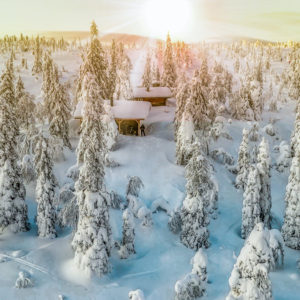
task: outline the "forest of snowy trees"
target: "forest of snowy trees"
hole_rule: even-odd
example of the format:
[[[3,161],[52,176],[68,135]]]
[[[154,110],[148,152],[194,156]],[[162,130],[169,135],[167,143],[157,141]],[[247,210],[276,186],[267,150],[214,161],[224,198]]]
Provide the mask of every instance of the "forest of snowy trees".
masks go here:
[[[117,281],[114,271],[132,265],[135,259],[142,259],[152,249],[145,250],[139,242],[142,236],[164,240],[172,240],[171,249],[176,245],[182,253],[192,253],[191,266],[183,267],[180,277],[168,285],[169,299],[190,300],[208,295],[216,282],[210,280],[210,256],[215,243],[223,247],[219,239],[228,237],[216,237],[210,228],[226,216],[219,208],[220,203],[229,200],[220,192],[222,186],[229,183],[218,180],[221,166],[240,202],[235,204],[239,211],[236,233],[241,248],[230,249],[231,253],[238,249],[239,253],[227,276],[227,292],[221,296],[227,299],[273,299],[271,273],[284,268],[284,253],[300,249],[300,43],[276,43],[241,41],[229,43],[205,43],[190,45],[180,41],[173,43],[169,34],[164,42],[159,40],[147,46],[128,45],[114,40],[109,44],[100,42],[97,23],[91,22],[90,37],[86,42],[49,39],[42,37],[6,36],[0,40],[0,55],[5,61],[1,67],[0,94],[0,232],[4,235],[8,232],[13,236],[33,232],[41,239],[60,239],[70,234],[68,246],[73,255],[72,263],[88,277],[109,278]],[[176,195],[162,192],[163,198],[153,199],[145,198],[145,191],[151,187],[147,176],[140,176],[136,168],[124,176],[125,163],[120,165],[116,153],[130,143],[138,143],[138,139],[120,137],[112,111],[115,101],[134,98],[131,77],[134,62],[133,55],[139,52],[144,56],[140,82],[148,92],[154,87],[169,87],[176,101],[168,139],[174,141],[171,163],[184,182],[180,189],[181,201],[172,202]],[[274,115],[289,103],[293,103],[295,119],[291,137],[279,138],[277,120],[270,117],[267,123],[263,123],[266,114]],[[275,192],[272,185],[274,176],[286,175],[287,183],[283,202],[282,223],[273,210]],[[72,78],[56,58],[57,53],[80,53],[78,72]],[[32,287],[34,282],[27,272],[20,271],[16,283],[17,288]],[[235,142],[233,136],[240,136],[236,157],[219,146],[221,141],[228,145]],[[132,286],[128,294],[129,299],[141,300],[151,293]],[[73,116],[76,105],[83,102],[83,115],[80,124],[75,124]],[[114,180],[108,181],[112,173],[126,184],[126,192],[114,187]],[[39,88],[38,97],[22,75],[27,71]],[[155,151],[161,151],[157,136],[147,136],[155,146]],[[286,71],[279,73],[271,65],[284,64]],[[138,153],[124,153],[126,157],[142,155],[143,149],[141,144]],[[160,212],[167,216],[167,222],[161,223],[157,216]],[[297,266],[297,253],[289,258],[289,263]],[[240,125],[230,132],[227,125],[235,122]],[[147,174],[148,155],[144,166],[138,166]],[[157,229],[168,231],[163,235],[157,235]],[[163,169],[164,165],[156,162],[155,167]],[[150,135],[157,128],[149,126]],[[28,201],[28,191],[35,204]],[[163,190],[163,187],[151,186],[152,189]]]

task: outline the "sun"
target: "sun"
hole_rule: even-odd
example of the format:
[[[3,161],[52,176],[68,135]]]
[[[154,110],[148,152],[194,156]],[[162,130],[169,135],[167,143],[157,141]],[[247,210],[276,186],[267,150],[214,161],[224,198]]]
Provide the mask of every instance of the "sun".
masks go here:
[[[189,0],[147,0],[143,8],[143,18],[148,31],[150,35],[162,38],[166,36],[167,32],[170,32],[173,37],[180,37],[187,31],[190,20],[192,14]]]

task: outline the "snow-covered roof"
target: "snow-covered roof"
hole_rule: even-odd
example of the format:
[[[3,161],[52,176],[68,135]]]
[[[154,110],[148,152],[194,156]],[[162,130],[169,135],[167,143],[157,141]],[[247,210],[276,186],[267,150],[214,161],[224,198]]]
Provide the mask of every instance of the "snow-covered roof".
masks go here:
[[[172,97],[172,93],[170,89],[167,87],[151,87],[148,93],[145,87],[138,87],[133,90],[133,97],[136,98],[168,98]]]
[[[151,103],[142,101],[117,100],[114,101],[114,105],[112,108],[112,112],[115,119],[130,119],[145,120],[148,116],[151,109]],[[74,118],[81,118],[83,113],[83,102],[79,102],[74,113]],[[108,104],[110,103],[109,100],[105,100],[105,103]]]
[[[119,101],[114,101],[114,107],[113,105],[112,110],[115,119],[140,119],[145,120],[148,116],[151,109],[151,103],[142,101],[135,101],[117,100]]]

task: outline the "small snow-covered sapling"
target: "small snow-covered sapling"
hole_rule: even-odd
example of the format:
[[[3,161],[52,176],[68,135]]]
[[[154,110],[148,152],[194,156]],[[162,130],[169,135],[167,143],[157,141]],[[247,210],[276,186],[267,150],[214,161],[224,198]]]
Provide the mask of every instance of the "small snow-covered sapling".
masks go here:
[[[129,293],[129,300],[145,300],[145,298],[144,294],[142,290],[138,289],[139,290],[131,291]]]
[[[20,276],[16,279],[15,287],[20,289],[21,288],[25,288],[32,287],[34,285],[32,280],[30,279],[29,274],[26,273],[21,271],[18,275]]]

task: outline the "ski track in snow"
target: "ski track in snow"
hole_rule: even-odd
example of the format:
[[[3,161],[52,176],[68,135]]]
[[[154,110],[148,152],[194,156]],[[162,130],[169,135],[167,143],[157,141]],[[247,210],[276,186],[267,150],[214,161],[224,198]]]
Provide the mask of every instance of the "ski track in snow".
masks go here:
[[[72,234],[70,234],[63,238],[58,239],[60,240],[54,240],[51,242],[41,246],[35,249],[32,249],[29,253],[24,256],[27,256],[32,255],[34,253],[38,251],[43,250],[57,243],[58,245],[59,243],[59,242],[65,239],[69,239],[71,235]]]
[[[54,278],[56,278],[52,275],[51,275],[47,269],[41,266],[39,266],[21,258],[17,258],[12,256],[1,253],[0,254],[4,257],[9,258],[9,260],[14,261],[21,264],[25,265],[31,268],[47,275],[49,275]],[[24,257],[27,256],[26,254]]]
[[[140,276],[143,276],[156,273],[160,271],[162,269],[157,269],[149,271],[148,271],[136,273],[130,274],[123,276],[121,277],[123,278],[127,278],[125,279],[138,277]]]

